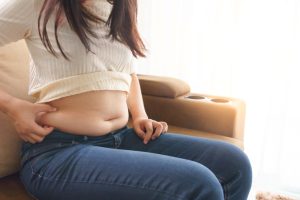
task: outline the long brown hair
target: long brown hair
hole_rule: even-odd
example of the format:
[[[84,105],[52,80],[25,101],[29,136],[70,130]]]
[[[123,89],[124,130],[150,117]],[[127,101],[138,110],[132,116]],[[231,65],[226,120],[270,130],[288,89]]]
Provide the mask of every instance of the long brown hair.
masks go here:
[[[57,45],[61,53],[66,60],[70,60],[63,50],[63,49],[59,41],[57,31],[61,23],[64,16],[67,20],[72,30],[77,34],[87,51],[92,52],[90,45],[92,41],[89,36],[97,38],[97,34],[92,30],[91,25],[92,22],[100,23],[104,23],[111,28],[110,29],[108,36],[112,36],[113,39],[123,43],[129,47],[134,56],[146,57],[144,53],[146,50],[145,46],[139,34],[137,27],[137,0],[105,0],[114,6],[113,7],[107,21],[105,21],[97,16],[89,12],[87,8],[82,4],[87,0],[44,0],[38,19],[38,25],[39,35],[46,49],[53,55],[57,57],[57,54],[53,48],[49,39],[47,31],[47,24],[53,12],[56,11],[55,20],[55,36]],[[41,20],[43,16],[42,30],[41,27]]]

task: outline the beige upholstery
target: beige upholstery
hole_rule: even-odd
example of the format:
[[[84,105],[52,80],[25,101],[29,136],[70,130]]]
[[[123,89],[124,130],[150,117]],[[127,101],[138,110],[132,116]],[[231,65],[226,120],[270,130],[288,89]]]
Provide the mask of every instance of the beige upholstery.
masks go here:
[[[141,87],[143,90],[143,95],[148,95],[160,97],[175,98],[182,95],[186,94],[190,91],[190,87],[187,83],[182,80],[171,77],[156,76],[150,75],[139,75]]]
[[[220,97],[197,93],[191,93],[189,85],[182,80],[170,77],[137,74],[139,79],[142,91],[145,108],[149,118],[159,121],[166,121],[169,126],[169,132],[173,132],[201,137],[217,139],[229,142],[243,148],[243,132],[244,126],[245,104],[240,100],[234,98],[224,97]],[[5,176],[8,177],[0,179],[0,199],[11,199],[15,200],[20,199],[30,199],[19,180],[17,174],[9,175],[17,172],[19,168],[19,163],[20,139],[17,138],[14,128],[11,122],[4,114],[0,113],[0,177]],[[34,99],[27,96],[29,55],[26,47],[24,41],[20,41],[0,48],[0,87],[12,95],[32,102]],[[132,127],[131,117],[127,126]]]
[[[245,104],[242,100],[234,98],[216,96],[191,92],[189,86],[183,81],[175,78],[162,76],[144,75],[138,74],[139,81],[141,86],[146,112],[150,118],[157,120],[168,122],[170,129],[169,130],[186,134],[206,137],[224,140],[228,141],[242,148],[243,148],[243,143],[245,112]]]
[[[5,91],[14,96],[26,100],[33,101],[33,99],[29,98],[27,94],[28,76],[28,67],[29,59],[25,42],[20,40],[19,42],[8,45],[4,47],[0,48],[0,88]],[[19,166],[19,158],[20,140],[17,136],[12,123],[8,117],[1,112],[0,113],[0,177],[4,176],[8,174],[14,173],[18,170]]]

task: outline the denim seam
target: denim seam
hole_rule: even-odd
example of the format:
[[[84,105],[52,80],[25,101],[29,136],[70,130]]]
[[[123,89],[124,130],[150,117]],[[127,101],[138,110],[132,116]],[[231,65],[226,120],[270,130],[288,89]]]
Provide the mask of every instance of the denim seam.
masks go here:
[[[230,176],[232,177],[228,179],[230,180],[234,177],[238,175],[239,176],[241,176],[241,172],[239,169],[237,173],[236,173],[232,176]],[[232,183],[230,182],[227,184],[226,183],[227,190],[229,188]]]
[[[228,200],[229,199],[228,194],[228,190],[231,183],[230,182],[225,184],[225,178],[219,176],[218,179],[224,184],[222,184],[224,192],[224,200]],[[237,173],[236,172],[233,176],[229,176],[231,177],[227,180],[230,180],[237,175],[241,175],[241,173],[239,169]]]
[[[31,192],[27,191],[28,194],[35,200],[40,200],[35,196],[31,193]]]
[[[32,165],[30,164],[31,169],[32,171],[32,175],[38,175],[40,179],[41,178],[48,180],[52,182],[58,181],[62,181],[66,183],[68,182],[71,183],[80,183],[97,184],[102,184],[113,185],[127,187],[131,187],[137,189],[154,191],[157,192],[178,198],[180,198],[176,200],[185,200],[184,198],[177,194],[173,194],[168,192],[162,191],[155,188],[147,187],[140,187],[137,185],[123,184],[111,182],[106,181],[102,180],[90,183],[91,182],[85,181],[72,181],[64,179],[55,178],[45,177],[40,174],[35,172],[33,169]]]
[[[228,198],[228,188],[226,184],[225,183],[225,179],[223,177],[217,176],[217,178],[221,184],[222,188],[223,188],[224,200],[227,200]]]
[[[27,189],[27,185],[23,182],[21,178],[20,177],[20,182],[21,180],[22,184],[24,187],[29,196],[31,196],[33,199],[38,200],[38,198],[33,195],[30,191],[28,187]]]

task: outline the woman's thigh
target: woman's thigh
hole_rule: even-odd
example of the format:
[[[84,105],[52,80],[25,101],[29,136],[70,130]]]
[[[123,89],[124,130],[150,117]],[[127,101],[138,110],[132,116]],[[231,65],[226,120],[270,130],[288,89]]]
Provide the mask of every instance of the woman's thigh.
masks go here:
[[[126,129],[126,131],[114,134],[115,139],[119,142],[118,148],[122,149],[138,151],[148,152],[170,156],[185,159],[204,165],[213,172],[223,186],[225,199],[234,199],[242,200],[247,198],[251,186],[252,178],[252,169],[247,155],[237,147],[229,143],[215,140],[168,132],[163,134],[155,140],[151,140],[146,144],[138,137],[133,128]]]
[[[31,159],[23,165],[20,176],[28,192],[38,199],[75,199],[128,200],[136,199],[151,200],[196,200],[205,199],[218,200],[223,199],[222,190],[221,186],[214,174],[206,167],[196,162],[188,160],[164,155],[146,152],[103,147],[86,144],[75,144],[51,153],[45,153]]]

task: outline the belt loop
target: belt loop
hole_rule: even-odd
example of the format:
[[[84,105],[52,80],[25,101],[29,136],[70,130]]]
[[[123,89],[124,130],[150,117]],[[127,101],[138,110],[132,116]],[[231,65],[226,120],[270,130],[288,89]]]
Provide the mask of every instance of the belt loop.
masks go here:
[[[117,148],[119,147],[121,143],[121,139],[120,136],[116,135],[113,135],[114,139],[114,144],[116,149]]]

